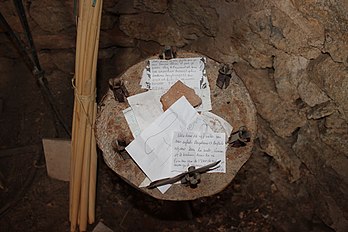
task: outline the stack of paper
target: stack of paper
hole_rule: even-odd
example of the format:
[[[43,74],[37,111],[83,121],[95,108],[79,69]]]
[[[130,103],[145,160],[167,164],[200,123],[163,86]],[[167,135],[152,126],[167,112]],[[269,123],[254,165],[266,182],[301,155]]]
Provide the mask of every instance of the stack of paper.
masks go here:
[[[142,87],[149,89],[149,91],[129,97],[128,100],[130,107],[123,111],[130,128],[135,139],[125,148],[133,159],[151,181],[174,176],[179,173],[186,171],[189,166],[200,167],[221,159],[221,165],[215,172],[226,172],[226,140],[233,129],[225,120],[209,112],[202,112],[202,116],[196,111],[207,111],[211,109],[210,90],[205,68],[206,60],[200,56],[199,58],[192,58],[165,60],[150,60],[148,65],[144,72],[141,83]],[[194,89],[197,94],[202,98],[203,103],[199,109],[193,107],[184,96],[179,99],[167,110],[163,112],[160,98],[177,80],[181,80],[185,84]],[[160,186],[159,190],[163,193],[169,189],[170,185]]]
[[[225,172],[225,133],[214,133],[208,125],[191,105],[184,96],[183,96],[149,126],[126,147],[126,150],[151,181],[168,177],[175,175],[175,171],[186,171],[188,166],[193,165],[197,167],[205,165],[212,161],[221,160],[221,169],[216,171]],[[159,187],[161,192],[165,192],[171,185]],[[204,139],[202,136],[209,137],[209,140]],[[192,138],[194,134],[197,138]]]

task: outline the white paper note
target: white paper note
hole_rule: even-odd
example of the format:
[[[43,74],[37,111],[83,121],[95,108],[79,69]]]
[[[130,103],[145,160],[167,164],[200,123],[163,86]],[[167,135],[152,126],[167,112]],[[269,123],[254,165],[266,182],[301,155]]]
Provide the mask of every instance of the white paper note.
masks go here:
[[[141,79],[139,85],[140,83],[141,88],[143,89],[147,89],[146,82],[148,82],[149,78],[148,80],[148,76],[147,74],[146,67],[143,71]]]
[[[202,99],[202,104],[195,108],[198,112],[203,112],[207,111],[212,110],[211,98],[210,93],[210,87],[203,89],[196,89],[194,90],[197,95]]]
[[[203,119],[209,126],[212,130],[213,132],[218,133],[225,133],[225,141],[227,144],[227,141],[229,138],[233,129],[233,128],[227,121],[215,114],[210,112],[202,112],[201,115]]]
[[[133,111],[131,107],[129,107],[122,111],[124,115],[129,127],[134,138],[136,138],[141,132],[141,130],[139,126]]]
[[[212,131],[197,112],[191,105],[184,96],[183,96],[149,126],[125,148],[133,159],[149,178],[152,181],[173,176],[171,172],[171,167],[172,159],[171,150],[172,136],[174,131],[197,131],[203,133],[211,133]],[[159,187],[159,190],[163,193],[171,186],[169,185]]]
[[[140,82],[141,83],[139,83],[142,89],[150,89],[151,85],[150,87],[150,75],[151,75],[150,71],[149,62],[147,62],[147,64],[143,71],[142,76]]]
[[[149,61],[150,73],[150,77],[151,89],[168,89],[175,83],[180,80],[185,84],[190,87],[194,89],[200,89],[204,88],[204,84],[208,81],[205,78],[205,58],[200,57],[198,58],[182,58],[167,60],[162,60],[158,59]]]
[[[210,172],[226,172],[226,156],[225,137],[225,133],[204,133],[175,131],[173,136],[172,145],[172,170],[180,173],[188,170],[188,167],[193,166],[197,168],[204,166],[217,161],[221,160],[220,166],[212,171]]]
[[[195,109],[200,112],[212,110],[212,107],[210,93],[210,88],[207,76],[206,69],[206,57],[196,57],[194,58],[180,58],[168,60],[150,60],[147,65],[143,71],[140,83],[142,89],[149,89],[152,91],[157,90],[161,90],[166,91],[178,80],[180,80],[189,87],[193,89],[198,96],[202,99],[202,104]]]

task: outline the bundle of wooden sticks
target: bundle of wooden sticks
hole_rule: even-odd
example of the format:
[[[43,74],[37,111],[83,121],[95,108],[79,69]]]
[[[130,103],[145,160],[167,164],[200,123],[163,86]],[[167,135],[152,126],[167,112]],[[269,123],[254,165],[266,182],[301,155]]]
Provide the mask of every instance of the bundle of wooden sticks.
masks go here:
[[[97,109],[96,100],[96,71],[99,41],[100,27],[102,7],[103,0],[90,1],[92,0],[80,0],[78,8],[75,71],[75,77],[73,83],[75,93],[72,138],[71,177],[70,182],[70,213],[71,231],[86,231],[88,223],[93,223],[95,219],[95,205],[96,185],[97,163],[96,144],[94,132],[94,123]]]

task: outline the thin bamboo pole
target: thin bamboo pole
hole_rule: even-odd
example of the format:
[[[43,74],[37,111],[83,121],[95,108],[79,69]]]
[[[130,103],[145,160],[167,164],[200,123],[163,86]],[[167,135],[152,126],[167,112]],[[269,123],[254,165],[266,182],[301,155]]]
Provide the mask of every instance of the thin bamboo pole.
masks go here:
[[[72,138],[72,156],[73,154],[72,163],[72,170],[71,174],[73,182],[71,184],[71,207],[70,211],[71,227],[71,231],[75,231],[77,226],[78,211],[79,197],[79,188],[78,190],[79,182],[79,175],[80,171],[76,167],[79,161],[81,154],[78,153],[78,149],[80,141],[76,139],[78,136],[79,130],[79,126],[81,119],[80,117],[81,107],[78,97],[81,78],[83,75],[83,68],[82,70],[81,65],[84,55],[84,51],[81,47],[82,41],[84,37],[84,19],[85,17],[84,2],[79,1],[79,8],[78,29],[76,46],[75,77],[74,83],[75,101],[75,105],[74,107],[76,111],[74,111],[73,123],[74,135]]]
[[[77,20],[77,27],[76,48],[75,69],[75,73],[74,80],[72,80],[72,84],[74,88],[74,92],[75,96],[77,93],[77,89],[76,86],[77,82],[76,78],[80,76],[79,67],[81,62],[80,59],[80,53],[81,49],[78,47],[81,42],[82,29],[80,20]],[[70,167],[70,198],[69,196],[70,202],[69,217],[70,221],[74,221],[72,219],[72,207],[73,203],[72,199],[73,193],[73,186],[75,186],[74,181],[74,176],[73,174],[75,169],[76,159],[76,147],[75,143],[72,142],[71,162]],[[78,103],[75,98],[74,105],[73,116],[74,114],[73,121],[72,134],[72,138],[73,140],[76,136],[77,120],[75,115],[79,114],[78,113]],[[80,5],[79,8],[79,16],[83,15],[82,7]]]
[[[72,192],[72,212],[71,231],[76,231],[77,227],[76,227],[79,211],[80,198],[81,190],[82,167],[82,162],[84,158],[84,154],[83,147],[84,149],[85,140],[79,139],[76,139],[76,146],[75,153],[76,157],[75,158],[75,164],[73,176],[74,180],[74,184]],[[87,121],[87,116],[81,109],[81,105],[79,104],[77,116],[79,122],[85,122]],[[84,136],[86,132],[86,127],[84,126],[79,126],[82,124],[78,123],[78,128],[77,138],[84,138]]]
[[[85,86],[85,82],[90,79],[90,72],[87,71],[87,68],[93,64],[91,63],[87,63],[87,60],[90,55],[89,52],[89,48],[91,45],[90,37],[91,23],[93,11],[94,9],[88,3],[85,9],[86,13],[86,17],[84,21],[83,29],[84,33],[82,40],[81,49],[84,54],[83,56],[81,68],[82,70],[82,78],[80,78],[81,81],[80,86],[81,94],[83,95],[87,95],[90,93],[90,89],[86,89]],[[86,5],[86,0],[84,0],[84,1]]]
[[[92,134],[91,143],[91,156],[90,173],[89,182],[90,180],[89,187],[89,196],[88,203],[89,201],[88,208],[88,221],[90,224],[94,223],[95,219],[95,208],[96,188],[97,168],[97,155],[96,142],[94,133]],[[93,108],[94,108],[94,111],[93,118],[96,118],[97,108],[97,104],[95,104]]]
[[[86,8],[86,1],[84,0],[83,1],[79,1],[79,9],[80,13],[78,21],[78,29],[80,29],[80,34],[78,34],[77,42],[76,47],[76,52],[79,56],[79,63],[76,70],[76,78],[75,83],[76,89],[77,91],[81,91],[81,84],[83,80],[82,78],[84,75],[83,64],[85,55],[85,51],[84,47],[85,47],[86,30],[87,24],[85,6]],[[79,95],[82,92],[78,92]]]
[[[95,219],[95,200],[96,188],[97,166],[97,162],[96,143],[95,136],[93,130],[91,145],[91,163],[89,193],[89,198],[88,219],[89,223],[93,223]],[[100,31],[101,30],[97,29],[96,40],[94,52],[94,60],[97,61],[98,55],[98,50]],[[102,11],[102,0],[99,3],[99,10],[98,23],[97,28],[99,28],[100,27]],[[97,105],[95,102],[94,106],[93,121],[95,121],[97,110]],[[94,65],[92,71],[93,76],[94,74],[94,78],[96,78],[96,69],[97,65]],[[96,90],[96,82],[93,82],[92,90]]]
[[[89,181],[90,171],[91,149],[91,132],[92,128],[89,121],[87,121],[86,129],[86,133],[84,139],[85,143],[84,144],[84,158],[82,162],[82,177],[81,184],[80,205],[80,210],[79,223],[80,231],[86,231],[87,227],[88,213],[88,201]],[[90,109],[91,108],[89,102],[90,100],[88,99],[86,110],[88,113],[88,115],[93,115],[93,111],[92,113]]]

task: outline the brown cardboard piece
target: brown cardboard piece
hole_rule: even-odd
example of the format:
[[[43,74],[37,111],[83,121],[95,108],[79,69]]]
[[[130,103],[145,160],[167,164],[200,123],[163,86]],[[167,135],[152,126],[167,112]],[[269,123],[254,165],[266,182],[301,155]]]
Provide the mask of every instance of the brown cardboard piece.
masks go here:
[[[92,232],[113,232],[113,230],[112,230],[103,223],[100,221],[97,225],[93,230]]]
[[[193,89],[187,86],[179,80],[173,85],[171,87],[160,99],[160,100],[162,104],[163,111],[165,111],[174,103],[180,98],[183,96],[185,96],[192,106],[195,107],[201,104],[202,102],[201,98],[195,93]]]
[[[64,181],[70,181],[70,172],[71,142],[70,140],[58,139],[42,139],[43,145],[46,162],[46,166],[48,175],[53,178]]]

